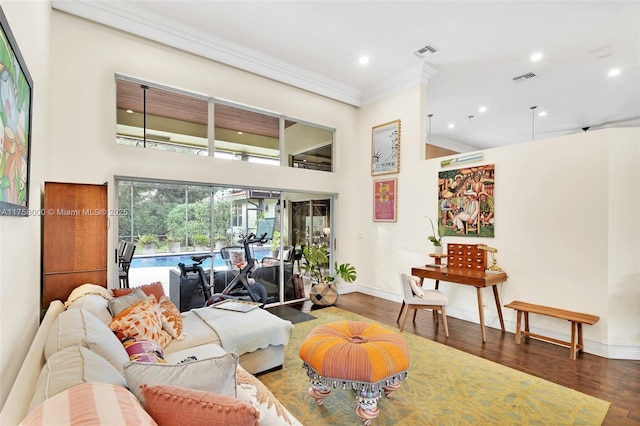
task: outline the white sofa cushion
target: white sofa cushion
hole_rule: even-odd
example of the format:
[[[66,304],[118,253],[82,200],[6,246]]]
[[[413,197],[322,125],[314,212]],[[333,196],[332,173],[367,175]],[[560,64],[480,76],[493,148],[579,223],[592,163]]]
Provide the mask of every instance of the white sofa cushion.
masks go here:
[[[134,395],[121,386],[104,383],[85,383],[74,386],[46,400],[25,418],[20,425],[28,426],[71,425],[93,425],[97,426],[126,425],[158,425],[144,409]]]
[[[49,359],[54,353],[67,347],[81,345],[98,354],[111,363],[118,371],[122,373],[124,363],[129,362],[129,356],[121,343],[107,325],[84,309],[71,309],[61,313],[56,320],[50,330],[44,349],[45,359]]]
[[[62,349],[51,356],[41,370],[29,408],[30,412],[48,398],[79,384],[91,382],[109,383],[126,388],[126,383],[123,376],[106,360],[83,346],[78,345]]]
[[[196,390],[209,391],[236,397],[236,373],[238,362],[238,356],[234,353],[228,353],[222,356],[187,362],[178,365],[132,362],[125,363],[124,372],[128,388],[144,404],[144,400],[140,387],[144,385],[150,386],[159,385],[166,385],[183,387]]]
[[[218,334],[197,315],[192,311],[182,312],[182,328],[184,339],[180,340],[174,339],[164,348],[165,354],[168,354],[197,346],[210,343],[214,343],[220,345],[220,340]]]
[[[77,298],[67,306],[67,310],[76,309],[83,309],[89,312],[104,323],[108,325],[112,321],[112,317],[108,307],[108,300],[103,297],[103,296],[95,294],[87,294]]]

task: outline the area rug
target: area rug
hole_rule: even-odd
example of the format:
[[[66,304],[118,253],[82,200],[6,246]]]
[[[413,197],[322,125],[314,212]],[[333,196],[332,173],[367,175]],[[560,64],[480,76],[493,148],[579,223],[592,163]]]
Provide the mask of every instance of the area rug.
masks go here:
[[[600,425],[607,413],[610,403],[418,336],[404,331],[404,336],[409,346],[410,362],[408,377],[390,398],[382,397],[379,402],[380,413],[372,425],[560,425]],[[344,320],[351,320],[372,322],[394,331],[399,330],[334,307],[313,311],[317,319],[296,324],[291,340],[285,351],[285,364],[283,369],[258,377],[304,425],[354,425],[361,424],[353,410],[354,396],[351,390],[334,389],[321,407],[308,394],[309,382],[298,354],[299,345],[311,329],[320,324]]]

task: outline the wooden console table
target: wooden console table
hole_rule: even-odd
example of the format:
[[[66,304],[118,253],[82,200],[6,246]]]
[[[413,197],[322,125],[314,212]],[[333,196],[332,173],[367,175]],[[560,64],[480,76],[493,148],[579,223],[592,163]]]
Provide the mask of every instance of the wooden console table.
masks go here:
[[[412,275],[419,277],[423,280],[425,278],[436,280],[435,288],[438,289],[439,281],[443,281],[476,287],[482,342],[486,342],[486,338],[484,322],[484,318],[483,299],[481,290],[485,287],[492,287],[497,310],[502,331],[505,332],[505,329],[500,299],[497,288],[497,284],[507,281],[507,274],[503,272],[498,274],[488,274],[483,271],[463,268],[448,268],[412,267]]]

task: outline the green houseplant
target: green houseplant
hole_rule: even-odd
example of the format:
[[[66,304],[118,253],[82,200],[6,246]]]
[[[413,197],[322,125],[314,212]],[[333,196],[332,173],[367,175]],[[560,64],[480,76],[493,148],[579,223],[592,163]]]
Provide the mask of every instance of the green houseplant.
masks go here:
[[[322,306],[330,306],[336,303],[338,295],[337,289],[335,282],[338,277],[348,283],[354,282],[357,277],[357,273],[355,267],[348,263],[339,264],[335,262],[332,274],[329,267],[329,253],[327,247],[323,246],[305,246],[303,252],[305,262],[299,267],[303,272],[311,277],[312,281],[310,292],[310,299],[314,304]]]
[[[441,255],[443,250],[442,245],[442,238],[443,230],[440,224],[438,227],[438,231],[436,234],[435,228],[433,222],[431,218],[427,217],[431,225],[432,231],[432,235],[429,236],[428,239],[433,244],[435,253],[437,255]]]

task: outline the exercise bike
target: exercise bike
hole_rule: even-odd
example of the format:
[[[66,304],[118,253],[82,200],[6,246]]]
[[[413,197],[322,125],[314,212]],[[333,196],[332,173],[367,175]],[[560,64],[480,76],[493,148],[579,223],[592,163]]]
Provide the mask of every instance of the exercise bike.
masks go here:
[[[206,302],[211,296],[211,287],[205,271],[202,264],[205,260],[212,257],[211,253],[202,255],[196,255],[189,257],[194,263],[188,266],[183,263],[178,263],[178,267],[180,271],[180,312],[205,306]]]
[[[250,275],[253,271],[255,266],[255,258],[251,255],[250,244],[266,242],[267,232],[257,238],[254,233],[250,233],[239,240],[243,245],[246,263],[242,267],[236,277],[226,286],[222,292],[211,295],[205,304],[208,306],[220,302],[227,299],[232,299],[248,301],[259,302],[261,309],[267,302],[268,295],[266,288],[261,284],[255,281]]]

